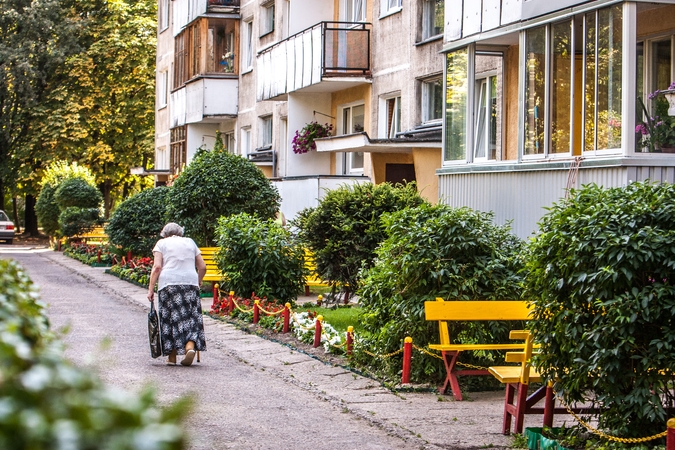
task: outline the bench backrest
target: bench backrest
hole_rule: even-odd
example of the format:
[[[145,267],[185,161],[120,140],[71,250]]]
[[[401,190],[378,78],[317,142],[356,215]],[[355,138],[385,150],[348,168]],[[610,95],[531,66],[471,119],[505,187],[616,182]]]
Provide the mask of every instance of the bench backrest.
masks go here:
[[[425,317],[428,322],[434,320],[439,321],[440,344],[450,344],[450,339],[447,325],[447,321],[489,321],[512,320],[528,320],[531,311],[526,300],[519,300],[515,301],[509,300],[499,301],[501,300],[485,301],[480,300],[472,301],[446,301],[441,298],[437,298],[436,301],[429,301],[425,302]]]

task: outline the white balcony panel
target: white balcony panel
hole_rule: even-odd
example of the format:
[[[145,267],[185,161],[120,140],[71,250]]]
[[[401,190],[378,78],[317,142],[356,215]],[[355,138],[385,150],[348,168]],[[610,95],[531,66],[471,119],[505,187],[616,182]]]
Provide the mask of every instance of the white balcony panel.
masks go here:
[[[473,0],[464,0],[464,12],[462,34],[464,37],[481,32],[482,1]]]
[[[272,79],[274,75],[272,64],[272,52],[267,52],[262,55],[263,65],[263,73],[269,74],[273,75],[271,76],[264,77],[263,83],[263,94],[264,98],[270,98],[271,91]]]
[[[264,71],[264,67],[263,60],[262,56],[257,56],[255,64],[256,68],[255,69],[257,75],[256,80],[256,99],[259,101],[266,99],[263,95],[264,91],[263,89],[264,83],[265,78],[269,77],[272,75]]]
[[[187,84],[185,89],[186,93],[186,123],[199,123],[207,117],[224,116],[231,116],[237,114],[238,96],[238,79],[205,79],[203,78]]]
[[[287,60],[286,55],[286,42],[281,42],[278,47],[271,52],[271,66],[272,74],[271,91],[270,93],[272,98],[286,93],[286,76],[287,72],[286,63]]]
[[[302,34],[303,40],[303,76],[302,87],[306,87],[312,84],[312,44],[312,35],[311,31]]]
[[[287,56],[286,61],[287,61],[286,72],[286,92],[292,91],[295,87],[294,83],[295,77],[296,64],[296,60],[294,48],[294,41],[292,40],[286,42],[286,46],[285,51]]]
[[[501,21],[502,26],[519,21],[522,17],[522,0],[502,0]]]
[[[486,31],[491,30],[496,28],[500,26],[501,4],[501,0],[483,0],[482,21],[481,31]]]
[[[303,72],[303,41],[302,36],[305,34],[302,34],[294,39],[294,51],[296,58],[296,67],[293,88],[292,90],[297,90],[303,86],[302,82]]]
[[[462,14],[457,12],[462,10],[463,4],[463,0],[446,0],[445,5],[445,23],[444,40],[447,42],[457,40],[462,37]]]
[[[171,129],[179,126],[185,125],[186,121],[186,91],[185,87],[171,93],[170,100],[171,122]]]
[[[312,32],[312,83],[317,83],[321,81],[321,72],[323,64],[322,57],[323,52],[322,45],[322,33],[320,28],[314,28]]]
[[[186,25],[201,15],[207,12],[207,0],[175,0],[172,2],[173,14],[173,35],[176,36],[184,29]]]

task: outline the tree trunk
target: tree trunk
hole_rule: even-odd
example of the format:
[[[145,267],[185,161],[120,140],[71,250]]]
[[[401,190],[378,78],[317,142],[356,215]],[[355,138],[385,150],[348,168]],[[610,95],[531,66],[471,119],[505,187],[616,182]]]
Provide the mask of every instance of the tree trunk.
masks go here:
[[[20,221],[18,216],[17,197],[13,196],[12,200],[13,204],[13,215],[15,223],[15,230],[17,234],[21,234],[21,230]]]
[[[4,182],[2,178],[0,176],[0,210],[5,210],[5,204],[4,200],[5,196],[5,191]]]
[[[27,194],[25,201],[25,209],[24,228],[25,226],[24,234],[31,236],[39,236],[38,224],[36,215],[35,210],[35,206],[36,200],[34,196]]]
[[[105,180],[103,184],[104,209],[104,218],[107,222],[110,216],[110,212],[112,208],[112,195],[111,197],[112,184],[110,180]]]

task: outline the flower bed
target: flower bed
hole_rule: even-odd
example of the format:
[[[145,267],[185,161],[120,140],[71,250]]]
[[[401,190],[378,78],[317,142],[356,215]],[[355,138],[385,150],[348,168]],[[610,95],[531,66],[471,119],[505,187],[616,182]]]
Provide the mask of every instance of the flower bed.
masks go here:
[[[116,263],[117,257],[110,245],[88,244],[81,242],[72,242],[64,251],[63,253],[68,256],[91,266],[106,267],[112,266]]]
[[[117,264],[111,267],[108,272],[124,280],[129,281],[144,287],[148,286],[150,274],[153,264],[153,259],[149,257],[137,257],[123,263]]]

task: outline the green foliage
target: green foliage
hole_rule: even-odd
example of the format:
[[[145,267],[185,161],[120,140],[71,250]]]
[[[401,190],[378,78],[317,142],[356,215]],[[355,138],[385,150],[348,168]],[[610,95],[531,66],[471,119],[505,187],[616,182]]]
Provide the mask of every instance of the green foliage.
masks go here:
[[[61,210],[69,207],[88,208],[99,208],[102,202],[102,196],[99,190],[82,178],[68,178],[60,183],[54,194],[54,199]]]
[[[165,449],[182,449],[186,444],[182,434],[181,423],[190,402],[185,398],[167,408],[159,408],[152,390],[146,388],[137,395],[107,388],[88,370],[75,367],[63,359],[63,346],[50,331],[43,304],[38,301],[38,296],[29,279],[16,263],[0,259],[0,385],[0,403],[4,407],[0,418],[0,448],[45,450],[54,448]]]
[[[95,185],[95,179],[90,169],[75,162],[69,163],[67,161],[57,160],[49,165],[43,172],[40,184],[43,187],[48,185],[55,188],[63,181],[69,178],[79,178],[84,180],[89,184],[93,186]]]
[[[198,153],[191,162],[175,181],[169,195],[169,205],[167,214],[170,220],[176,222],[185,227],[185,233],[193,239],[200,246],[213,246],[215,239],[215,229],[220,216],[230,216],[241,213],[256,215],[262,219],[274,218],[279,206],[279,194],[262,172],[251,162],[241,157],[223,152],[204,151]]]
[[[494,225],[492,214],[475,211],[468,208],[453,208],[445,205],[431,206],[427,204],[382,216],[387,237],[377,250],[375,265],[364,273],[363,286],[358,292],[363,310],[361,325],[370,335],[368,347],[382,355],[401,348],[404,337],[411,336],[418,346],[439,342],[438,322],[426,322],[424,314],[424,302],[440,297],[449,300],[511,300],[521,298],[519,271],[523,268],[519,256],[524,244],[509,232],[509,227]],[[514,328],[514,323],[488,322],[465,323],[459,322],[447,322],[452,340],[465,343],[480,342],[508,342],[508,330]],[[438,380],[443,378],[444,370],[441,361],[426,355],[413,358],[412,373],[416,380]],[[400,358],[391,358],[378,368],[395,375],[400,368]],[[474,360],[463,360],[484,365],[494,363],[496,355],[477,353]]]
[[[157,187],[157,188],[145,190],[127,199],[117,207],[105,229],[111,243],[122,247],[138,255],[150,256],[155,243],[160,239],[160,232],[165,223],[165,218],[170,189],[166,187]]]
[[[67,207],[62,210],[58,218],[60,235],[67,237],[70,237],[85,233],[92,230],[95,227],[100,224],[100,210],[96,208]]]
[[[41,190],[35,208],[39,223],[41,225],[43,233],[54,237],[59,231],[59,226],[58,219],[60,214],[60,210],[54,198],[56,187],[50,184],[45,184]]]
[[[295,300],[303,290],[306,273],[304,266],[304,251],[287,230],[275,224],[272,219],[262,220],[245,213],[223,218],[218,220],[217,235],[219,250],[216,256],[216,262],[226,279],[223,283],[227,286],[227,290],[233,290],[238,295],[249,297],[253,292],[259,297],[265,297],[283,302]]]
[[[531,326],[535,340],[543,346],[535,364],[546,379],[557,380],[556,388],[566,403],[589,400],[600,406],[599,427],[606,432],[623,437],[639,437],[663,431],[675,404],[672,391],[675,369],[675,240],[675,186],[668,184],[632,183],[626,187],[607,189],[592,185],[573,191],[571,198],[554,205],[540,223],[540,232],[530,245],[527,266],[527,294],[534,304],[535,311]]]
[[[298,235],[301,242],[313,252],[319,277],[338,287],[349,285],[353,292],[359,286],[360,280],[359,269],[372,266],[376,248],[385,238],[384,229],[379,220],[382,214],[420,205],[425,202],[418,194],[414,182],[404,186],[399,185],[395,187],[387,183],[376,185],[365,183],[351,186],[345,186],[329,191],[316,208],[309,208],[302,211],[291,224],[299,229]]]

